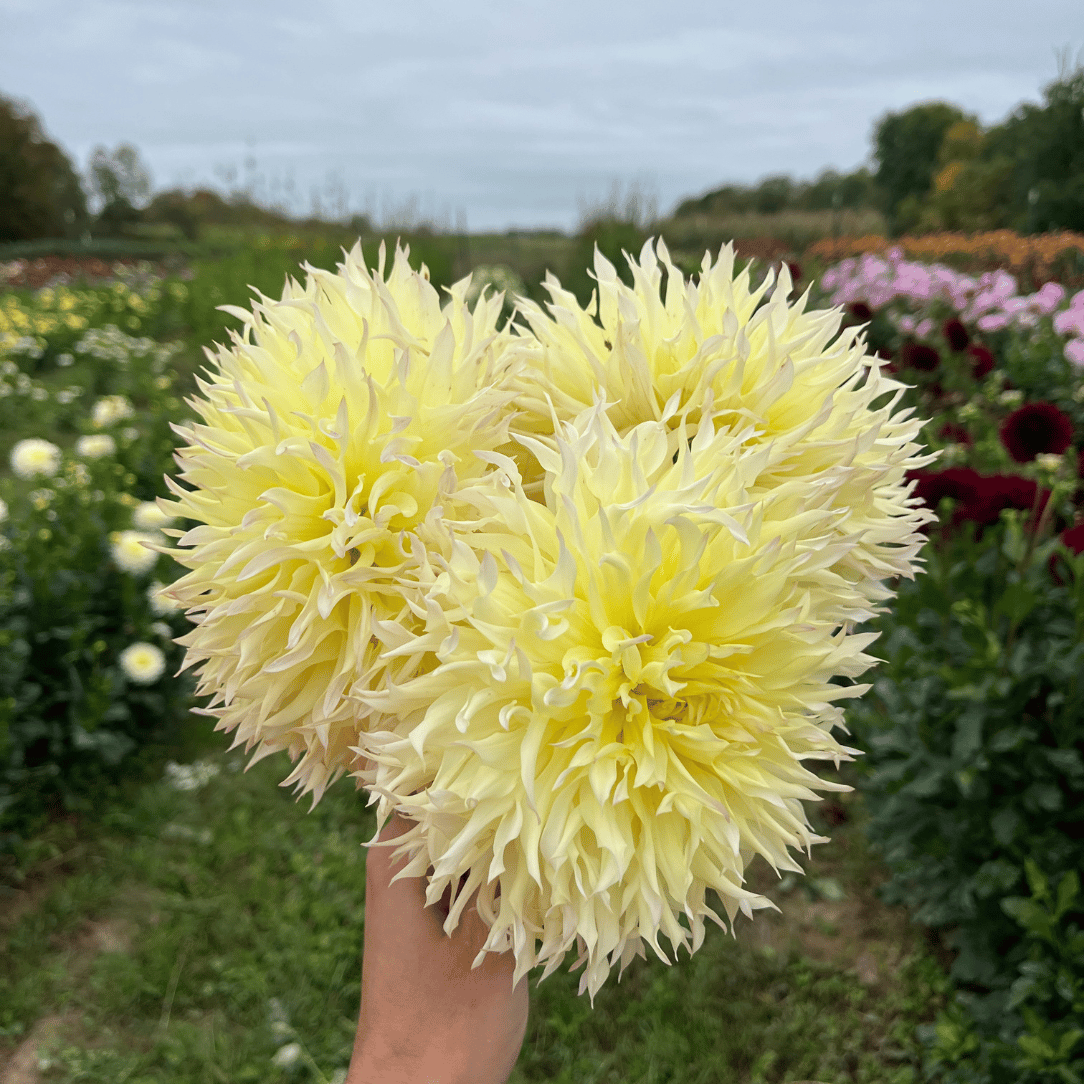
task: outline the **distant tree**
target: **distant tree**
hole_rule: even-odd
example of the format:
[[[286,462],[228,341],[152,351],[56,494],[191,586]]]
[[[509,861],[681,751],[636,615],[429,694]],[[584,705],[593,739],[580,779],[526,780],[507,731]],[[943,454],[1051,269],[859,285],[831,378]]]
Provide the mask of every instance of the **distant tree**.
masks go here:
[[[946,134],[954,125],[962,121],[975,122],[975,118],[967,115],[957,107],[945,102],[930,102],[917,105],[898,113],[888,113],[879,120],[874,130],[874,157],[877,167],[875,177],[890,230],[895,236],[915,225],[921,213],[922,205],[931,190],[933,178],[938,166],[938,156]]]
[[[39,118],[24,104],[0,96],[0,241],[14,241],[56,237],[74,238],[81,235],[87,220],[86,200],[78,178],[70,161],[60,148],[45,137]]]
[[[756,211],[761,214],[771,214],[778,213],[790,207],[795,193],[795,183],[788,175],[773,175],[765,178],[759,182],[754,191],[754,206]]]
[[[181,232],[186,239],[194,241],[198,239],[200,223],[199,219],[192,206],[192,198],[180,189],[171,189],[156,194],[145,210],[145,218],[150,222],[160,222],[169,224]]]
[[[1084,65],[1074,69],[1065,71],[1044,89],[1042,105],[1026,103],[1017,108],[1006,120],[988,133],[986,141],[987,160],[1002,159],[1010,175],[1008,198],[1013,226],[1028,233],[1060,228],[1084,231]]]
[[[844,175],[833,169],[825,169],[812,182],[803,182],[796,186],[792,206],[805,211],[819,211],[844,208],[853,209],[873,206],[875,202],[875,189],[873,177],[868,168],[863,167]]]
[[[142,162],[136,148],[130,144],[120,144],[112,153],[103,146],[96,146],[91,155],[88,170],[90,187],[99,207],[95,222],[95,232],[107,236],[119,236],[140,221],[142,208],[150,196],[152,182],[150,172]]]

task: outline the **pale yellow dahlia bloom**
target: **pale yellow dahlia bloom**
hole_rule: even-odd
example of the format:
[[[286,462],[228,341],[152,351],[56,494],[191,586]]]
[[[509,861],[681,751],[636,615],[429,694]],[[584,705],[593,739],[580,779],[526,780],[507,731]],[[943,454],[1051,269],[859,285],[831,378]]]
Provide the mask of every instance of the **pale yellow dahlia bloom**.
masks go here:
[[[429,903],[451,886],[454,900],[444,929],[453,930],[471,893],[492,932],[482,952],[514,950],[517,980],[538,963],[550,974],[573,946],[586,966],[580,986],[594,996],[618,960],[622,969],[649,944],[664,961],[658,933],[694,952],[705,938],[705,917],[724,924],[705,899],[708,888],[718,893],[728,919],[771,904],[743,886],[745,866],[758,853],[777,870],[798,870],[788,851],[816,843],[801,804],[819,791],[848,789],[814,776],[805,761],[850,759],[831,731],[843,721],[839,702],[869,687],[833,685],[832,676],[857,677],[875,661],[863,649],[876,637],[851,630],[872,615],[869,585],[838,572],[866,541],[864,528],[844,528],[863,443],[846,445],[815,475],[784,476],[778,451],[760,435],[760,418],[713,414],[708,393],[703,406],[617,430],[602,402],[543,441],[523,437],[544,473],[542,503],[526,495],[511,459],[504,462],[513,486],[475,491],[469,498],[484,529],[457,538],[439,521],[424,528],[448,533],[444,546],[428,542],[431,564],[413,569],[427,606],[426,627],[390,654],[405,660],[433,655],[439,664],[358,696],[372,716],[357,743],[370,762],[355,774],[379,802],[380,821],[394,809],[417,824],[393,844],[410,859],[403,875],[430,875]],[[899,501],[883,501],[878,537],[913,553],[928,515],[905,498],[901,464],[880,468],[900,487]],[[888,423],[873,413],[863,422],[874,443]]]
[[[595,251],[596,293],[586,310],[551,276],[545,284],[552,298],[547,311],[524,299],[519,306],[541,348],[533,353],[537,366],[522,377],[514,434],[544,435],[553,431],[553,416],[566,421],[592,405],[599,394],[608,401],[610,418],[621,434],[645,420],[664,421],[672,430],[684,416],[695,420],[709,403],[717,427],[757,429],[744,454],[763,447],[768,457],[749,493],[754,500],[792,479],[817,487],[843,469],[842,487],[834,497],[837,537],[862,535],[859,545],[848,547],[837,570],[875,599],[890,597],[879,581],[908,573],[922,538],[901,542],[895,525],[905,509],[904,469],[922,465],[914,456],[920,424],[894,409],[904,386],[881,374],[879,358],[868,356],[857,329],[841,329],[841,309],[807,311],[808,293],[791,303],[792,282],[786,265],[753,288],[748,267],[735,276],[733,246],[725,246],[715,261],[706,253],[698,279],[686,281],[662,242],[648,241],[636,261],[627,257],[634,285],[624,285],[612,264]],[[528,486],[539,479],[538,463],[524,451],[514,453]]]
[[[155,533],[127,530],[114,532],[110,536],[111,552],[114,562],[121,570],[134,574],[140,574],[154,568],[158,558],[156,550],[163,542],[161,536]]]
[[[288,781],[317,797],[357,756],[351,749],[362,721],[352,690],[380,685],[386,646],[397,646],[418,617],[400,581],[417,558],[415,533],[426,518],[451,514],[459,490],[503,478],[485,456],[506,442],[518,339],[497,329],[502,298],[482,296],[472,308],[464,301],[469,279],[456,284],[444,302],[425,274],[411,270],[405,252],[398,251],[386,277],[384,249],[372,274],[356,246],[335,273],[309,268],[306,284],[289,281],[279,301],[261,296],[250,310],[228,309],[244,323],[243,333],[208,356],[213,368],[191,405],[203,421],[176,430],[184,440],[170,513],[197,523],[180,537],[174,557],[190,571],[164,593],[186,608],[198,626],[181,641],[188,647],[186,665],[199,664],[200,692],[212,696],[208,713],[258,756],[281,748],[300,761]]]
[[[120,664],[126,676],[134,683],[146,685],[152,684],[160,678],[165,669],[165,657],[160,649],[154,645],[144,642],[137,642],[132,644],[121,653]]]

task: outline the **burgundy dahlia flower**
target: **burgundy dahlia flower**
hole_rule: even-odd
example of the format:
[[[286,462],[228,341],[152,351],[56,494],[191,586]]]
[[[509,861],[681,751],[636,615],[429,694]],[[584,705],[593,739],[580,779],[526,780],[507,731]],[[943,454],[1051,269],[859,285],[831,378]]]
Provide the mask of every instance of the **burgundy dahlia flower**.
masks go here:
[[[1084,524],[1081,524],[1063,531],[1060,536],[1061,540],[1075,555],[1079,555],[1084,552]]]
[[[1024,404],[1006,418],[1000,428],[1000,439],[1014,460],[1021,463],[1033,461],[1040,453],[1062,454],[1069,446],[1073,438],[1072,420],[1054,404],[1043,402]]]
[[[847,310],[852,317],[860,322],[868,322],[872,317],[872,310],[868,304],[861,301],[856,301],[847,306]]]
[[[1084,552],[1084,523],[1061,532],[1060,539],[1074,555],[1078,556]],[[1055,550],[1049,557],[1048,568],[1052,577],[1059,586],[1064,586],[1066,581],[1061,574],[1063,567],[1067,573],[1069,567],[1063,555]]]
[[[970,357],[973,377],[977,380],[981,380],[995,368],[995,359],[993,354],[985,345],[974,343],[967,348],[967,352]]]
[[[966,427],[957,423],[947,423],[941,427],[938,433],[938,437],[947,442],[962,444],[970,447],[974,444],[971,436]]]
[[[901,349],[901,360],[904,366],[925,372],[932,372],[937,369],[940,363],[940,356],[937,350],[929,345],[917,343],[906,343]]]
[[[970,336],[963,322],[955,316],[945,321],[942,330],[945,338],[953,351],[958,353],[966,349],[970,341]]]
[[[942,498],[951,496],[956,502],[950,526],[956,527],[965,522],[975,522],[980,536],[984,529],[997,523],[1004,509],[1033,510],[1036,518],[1040,516],[1051,494],[1049,490],[1039,491],[1035,481],[1013,475],[1000,475],[982,476],[970,468],[950,468],[939,472],[914,471],[906,476],[918,481],[914,493],[930,508],[936,510]]]

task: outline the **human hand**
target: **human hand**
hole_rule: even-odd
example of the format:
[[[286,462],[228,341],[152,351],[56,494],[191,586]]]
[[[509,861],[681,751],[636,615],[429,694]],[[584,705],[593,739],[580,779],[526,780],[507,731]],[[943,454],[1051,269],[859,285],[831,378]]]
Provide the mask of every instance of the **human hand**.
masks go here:
[[[369,847],[366,862],[366,901],[360,1018],[347,1084],[504,1084],[513,1069],[525,1035],[528,1013],[528,991],[526,977],[513,989],[514,954],[489,954],[474,971],[471,965],[490,933],[474,908],[468,905],[451,937],[442,930],[448,907],[425,907],[425,880],[417,877],[389,883],[407,861],[392,862],[393,848]],[[393,814],[380,833],[380,840],[395,838],[410,829],[410,821]]]

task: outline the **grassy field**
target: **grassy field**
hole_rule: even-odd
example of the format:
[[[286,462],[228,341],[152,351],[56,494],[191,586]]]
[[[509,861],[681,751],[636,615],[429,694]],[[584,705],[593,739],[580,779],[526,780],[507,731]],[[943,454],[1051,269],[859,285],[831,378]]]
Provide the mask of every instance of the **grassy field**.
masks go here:
[[[276,786],[285,764],[269,759],[243,774],[238,754],[223,754],[224,738],[206,740],[202,772],[167,770],[162,780],[131,788],[89,820],[59,819],[40,835],[20,883],[6,887],[1,908],[6,982],[0,995],[0,1065],[8,1061],[4,1084],[37,1080],[75,1082],[331,1081],[348,1063],[357,1009],[364,913],[364,841],[371,836],[375,818],[360,795],[341,782],[312,813]],[[939,968],[901,914],[877,902],[878,869],[861,842],[861,802],[850,794],[826,807],[820,825],[834,840],[816,849],[805,880],[757,870],[756,887],[769,891],[781,910],[741,924],[735,940],[712,926],[702,951],[669,967],[651,956],[602,989],[594,1009],[576,993],[578,976],[562,970],[532,989],[530,1027],[514,1082],[702,1082],[706,1084],[772,1084],[802,1080],[904,1083],[915,1079],[915,1027],[935,1014],[945,992]],[[300,1043],[296,1065],[276,1066],[276,1052]]]

